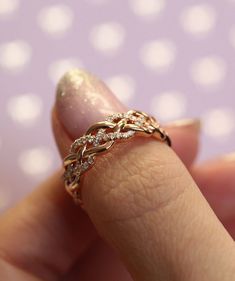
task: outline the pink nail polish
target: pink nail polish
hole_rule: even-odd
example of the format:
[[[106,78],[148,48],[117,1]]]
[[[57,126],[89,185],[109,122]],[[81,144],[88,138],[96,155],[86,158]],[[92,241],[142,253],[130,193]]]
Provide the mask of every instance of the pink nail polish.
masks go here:
[[[57,89],[56,108],[57,116],[67,132],[72,138],[76,138],[85,132],[89,126],[98,121],[101,121],[108,115],[115,112],[122,112],[126,110],[124,106],[116,98],[102,81],[87,72],[77,69],[73,69],[65,74],[58,83]]]

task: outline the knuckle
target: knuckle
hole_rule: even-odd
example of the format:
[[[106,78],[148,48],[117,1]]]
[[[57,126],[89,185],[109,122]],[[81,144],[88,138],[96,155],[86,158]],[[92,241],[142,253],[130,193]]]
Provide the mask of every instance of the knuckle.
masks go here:
[[[98,209],[100,217],[105,221],[115,221],[130,220],[144,215],[149,212],[157,212],[176,201],[185,191],[184,184],[181,183],[185,174],[185,169],[183,165],[175,156],[170,154],[167,147],[153,141],[142,143],[146,140],[136,140],[134,146],[132,142],[119,146],[111,153],[101,159],[94,170],[93,175],[96,179],[96,185],[99,189],[98,192],[94,186],[95,198],[95,203],[102,207]],[[92,201],[94,206],[94,200],[90,200]]]

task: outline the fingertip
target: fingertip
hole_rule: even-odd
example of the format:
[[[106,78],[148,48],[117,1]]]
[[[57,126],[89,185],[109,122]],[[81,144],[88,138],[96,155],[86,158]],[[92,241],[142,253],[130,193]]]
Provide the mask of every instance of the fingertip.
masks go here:
[[[172,147],[176,153],[184,163],[187,167],[190,167],[195,161],[198,154],[200,143],[201,121],[198,119],[184,119],[180,120],[177,120],[165,126],[172,139]]]

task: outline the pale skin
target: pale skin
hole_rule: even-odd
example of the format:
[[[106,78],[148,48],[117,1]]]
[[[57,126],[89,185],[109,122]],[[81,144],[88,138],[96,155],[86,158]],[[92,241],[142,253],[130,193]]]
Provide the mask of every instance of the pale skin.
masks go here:
[[[118,143],[107,155],[99,157],[94,167],[86,174],[82,189],[82,195],[85,212],[75,205],[63,187],[62,170],[57,172],[43,183],[31,194],[21,202],[0,216],[0,272],[1,280],[48,281],[61,280],[102,281],[106,280],[119,281],[135,280],[140,281],[176,280],[183,281],[228,281],[235,280],[235,248],[233,239],[235,235],[235,207],[224,204],[225,199],[234,196],[235,183],[235,156],[222,156],[203,164],[195,164],[195,159],[198,153],[199,137],[199,123],[195,119],[166,126],[173,143],[173,148],[150,138],[135,138],[125,143]],[[81,71],[69,72],[62,80],[58,89],[58,96],[52,114],[53,129],[58,148],[62,158],[66,155],[71,142],[84,133],[84,127],[87,128],[93,123],[102,119],[111,112],[127,110],[100,81],[88,74]]]

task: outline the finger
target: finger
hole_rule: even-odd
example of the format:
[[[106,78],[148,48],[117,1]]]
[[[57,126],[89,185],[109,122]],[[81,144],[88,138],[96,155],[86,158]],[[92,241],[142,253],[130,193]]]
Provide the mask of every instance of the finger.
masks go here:
[[[64,191],[64,185],[62,179],[62,173],[59,172],[49,179],[28,197],[0,217],[0,258],[12,266],[18,272],[20,269],[45,280],[56,280],[62,275],[69,271],[74,262],[87,250],[96,238],[96,233],[92,225],[86,215],[78,208],[73,204]],[[11,280],[10,277],[4,280]]]
[[[117,256],[103,240],[98,239],[94,246],[90,249],[79,263],[74,266],[70,273],[66,276],[64,280],[69,281],[79,280],[86,281],[101,281],[105,280],[120,281],[129,281],[134,280],[130,276]]]
[[[73,269],[66,278],[66,280],[74,280],[78,278],[84,280],[95,280],[114,279],[114,275],[117,280],[129,280],[130,278],[128,273],[123,268],[119,260],[109,247],[102,247],[102,241],[100,247],[100,243],[96,244],[89,251],[85,256],[79,263],[75,264]],[[169,132],[173,141],[173,148],[185,164],[187,167],[191,166],[195,159],[198,151],[200,127],[200,121],[196,119],[186,119],[184,120],[179,120],[167,125],[166,128]],[[57,139],[58,146],[64,157],[71,140],[60,125],[54,111],[53,118],[53,123],[54,131],[56,131],[55,135],[61,136]],[[94,268],[91,272],[90,268]]]
[[[200,133],[201,127],[201,123],[199,119],[185,119],[181,120],[178,120],[169,124],[165,127],[166,129],[169,133],[172,139],[172,147],[173,149],[186,166],[186,167],[190,167],[192,165],[196,158],[198,153],[199,145]]]
[[[232,236],[235,237],[235,155],[231,154],[204,163],[196,166],[192,168],[192,174],[194,178],[200,187],[202,192],[214,210],[216,214]]]
[[[200,125],[199,120],[190,119],[182,120],[172,123],[167,126],[168,130],[171,134],[173,141],[173,147],[187,166],[190,166],[194,160],[196,156],[198,148]],[[62,156],[63,158],[67,152],[67,149],[71,142],[67,132],[65,133],[56,116],[55,110],[53,113],[53,128],[55,135],[59,136],[56,140]],[[115,105],[111,98],[109,106],[104,100],[105,95],[108,101],[110,97],[110,93],[107,94],[108,89],[103,85],[100,97],[100,101],[99,103],[99,93],[97,93],[96,101],[99,105],[92,105],[96,108],[100,108],[101,115],[96,109],[96,113],[101,116],[114,111],[110,110],[110,106]],[[112,251],[108,248],[109,256],[108,264],[116,265],[115,270],[115,275],[119,280],[124,279],[123,275],[124,275],[123,271],[118,269],[121,267],[120,263],[114,255],[113,257]],[[84,262],[78,266],[79,270],[76,273],[76,269],[70,273],[71,278],[76,278],[81,275],[83,279],[87,277],[91,281],[91,272],[88,268],[84,266]],[[81,100],[79,103],[80,111],[83,111],[92,101],[88,104],[87,99],[94,99],[94,94],[91,98],[89,94],[86,90],[81,95]],[[100,281],[107,277],[108,273],[106,269],[107,261],[103,260],[99,255],[98,259],[100,263],[106,265],[103,267],[99,265],[99,271]],[[86,258],[85,262],[94,268],[96,268],[96,261],[93,257],[97,257],[96,247],[94,250],[90,250],[91,255]],[[77,137],[80,135],[81,128],[85,131],[85,123],[88,127],[92,123],[87,116],[85,120],[80,120],[84,127],[81,127],[75,123]],[[71,107],[70,105],[66,106],[57,102],[57,110],[62,111],[67,108]],[[190,153],[185,153],[183,147],[187,147]],[[99,118],[92,117],[94,122]],[[101,106],[104,104],[106,105],[106,110]],[[94,274],[99,274],[94,270],[93,270]],[[85,99],[86,105],[82,104]],[[88,112],[92,112],[92,107]],[[126,274],[126,278],[128,278],[128,274]],[[60,96],[60,91],[57,95]],[[72,114],[72,111],[67,113]]]
[[[93,280],[91,276],[92,272],[96,275],[96,280],[102,280],[107,279],[109,275],[114,276],[119,280],[129,280],[129,274],[122,270],[120,262],[112,252],[110,248],[106,248],[106,253],[105,258],[108,254],[109,258],[105,260],[102,250],[98,247],[100,255],[97,252],[97,247],[94,247],[89,251],[90,255],[86,255],[86,259],[75,265],[73,270],[66,279],[71,278],[72,281],[77,278],[81,278],[84,280]],[[173,148],[185,164],[186,166],[190,166],[195,160],[198,150],[200,127],[200,121],[196,119],[187,119],[185,120],[179,120],[167,125],[166,127],[170,134],[173,141]],[[67,152],[67,147],[70,145],[71,141],[69,137],[65,132],[59,122],[54,110],[53,119],[53,126],[55,135],[60,136],[57,140],[57,143],[63,158]],[[87,94],[90,99],[89,92],[84,91],[81,96],[81,102],[78,104],[82,112],[87,105],[83,105],[83,99],[87,100]],[[102,101],[99,105],[101,112],[100,117],[106,113],[104,112],[110,113],[109,109],[104,110],[101,105],[103,102],[103,95],[100,96]],[[83,125],[87,124],[87,128],[93,122],[87,122],[87,117],[86,120],[81,120]],[[63,111],[64,107],[63,103],[60,108],[60,103],[58,103],[57,109]],[[108,91],[104,85],[101,93]],[[80,131],[80,122],[78,125],[74,124],[78,129]],[[113,269],[107,273],[107,267]],[[98,271],[97,269],[97,260],[99,261]],[[89,271],[91,266],[94,271]],[[114,104],[111,99],[109,103]],[[98,118],[94,118],[93,121],[98,120]],[[77,137],[81,133],[77,132]],[[111,97],[109,93],[107,97]],[[96,113],[99,114],[99,113],[96,109]],[[95,110],[93,108],[89,111]],[[83,127],[85,131],[85,126],[83,126]],[[98,94],[96,99],[98,99]],[[60,93],[58,93],[59,97]]]
[[[119,253],[133,277],[137,280],[222,280],[231,280],[235,275],[235,269],[233,261],[235,257],[234,244],[231,238],[217,219],[185,168],[173,152],[164,144],[148,139],[140,139],[136,138],[127,143],[118,144],[104,157],[99,157],[95,166],[85,177],[82,192],[85,208],[100,233]],[[73,72],[63,78],[59,87],[60,99],[57,103],[57,115],[62,125],[71,138],[76,138],[79,124],[84,125],[84,116],[91,115],[94,122],[99,121],[102,114],[91,113],[89,106],[80,112],[81,104],[93,101],[95,91],[101,93],[100,82],[86,74],[86,82],[81,84],[81,78],[79,73]],[[86,92],[88,99],[81,95]]]

